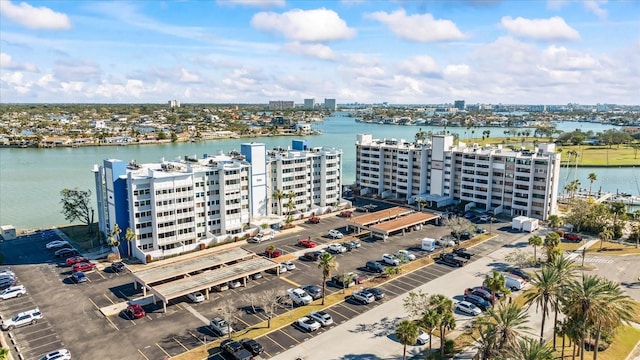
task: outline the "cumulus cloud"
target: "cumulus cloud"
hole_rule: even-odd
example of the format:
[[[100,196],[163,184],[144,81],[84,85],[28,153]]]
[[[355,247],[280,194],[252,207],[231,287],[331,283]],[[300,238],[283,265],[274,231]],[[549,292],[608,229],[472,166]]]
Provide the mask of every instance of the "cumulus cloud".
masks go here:
[[[468,75],[470,72],[470,68],[468,65],[464,64],[449,64],[451,65],[447,65],[443,71],[443,74],[447,77],[462,77]]]
[[[418,55],[420,56],[415,56],[408,59],[399,63],[398,68],[401,72],[412,75],[435,75],[441,73],[438,65],[434,59],[427,55]]]
[[[181,67],[180,72],[180,77],[179,81],[181,82],[188,83],[195,83],[200,82],[200,79],[198,75],[190,72],[186,69]]]
[[[553,45],[543,50],[542,55],[542,59],[544,63],[556,69],[573,71],[578,70],[591,70],[600,67],[599,61],[591,56],[590,54],[580,53],[576,51],[571,51],[564,47],[557,47]]]
[[[322,9],[306,10],[296,9],[279,14],[274,12],[263,12],[255,14],[251,21],[252,26],[259,30],[274,32],[279,33],[287,39],[298,41],[306,41],[315,42],[339,40],[352,38],[357,32],[353,29],[349,28],[345,21],[334,11],[329,9],[321,8]]]
[[[285,0],[218,0],[217,3],[219,5],[239,5],[251,7],[258,7],[262,8],[271,7],[281,7],[285,6],[286,2]]]
[[[580,36],[578,32],[567,24],[562,17],[552,17],[548,19],[530,19],[519,17],[514,19],[508,16],[501,18],[501,24],[511,35],[522,38],[526,38],[545,41],[562,40],[579,40]]]
[[[602,8],[601,5],[602,5],[608,2],[605,0],[586,0],[588,1],[583,1],[583,4],[586,9],[601,19],[606,19],[606,18],[608,14],[607,10]]]
[[[323,60],[335,60],[337,57],[331,48],[325,45],[321,44],[309,44],[297,42],[292,42],[284,45],[283,49],[288,52],[305,56],[314,57]]]
[[[33,64],[29,63],[25,63],[21,64],[14,61],[11,56],[5,53],[0,53],[0,68],[4,69],[13,70],[23,70],[29,72],[39,72],[38,68]]]
[[[0,14],[10,20],[28,28],[35,29],[63,30],[71,28],[71,22],[66,14],[56,12],[46,7],[34,7],[25,2],[16,5],[11,1],[4,1],[0,1]]]
[[[366,14],[365,17],[381,22],[385,25],[396,35],[401,38],[412,41],[421,42],[436,42],[449,41],[462,39],[466,36],[461,32],[453,21],[441,19],[436,19],[430,14],[407,15],[405,9],[401,9],[390,13],[382,11]]]
[[[53,67],[54,76],[62,81],[72,82],[75,81],[85,81],[99,77],[101,72],[99,66],[91,61],[82,61],[60,60],[61,61],[56,61]]]

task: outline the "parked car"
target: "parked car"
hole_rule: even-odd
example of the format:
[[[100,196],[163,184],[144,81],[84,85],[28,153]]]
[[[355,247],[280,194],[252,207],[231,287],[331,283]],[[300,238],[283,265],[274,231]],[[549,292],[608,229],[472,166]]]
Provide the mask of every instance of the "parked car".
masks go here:
[[[78,284],[83,283],[88,281],[88,279],[84,272],[80,271],[77,271],[72,273],[72,278],[74,282]]]
[[[229,334],[229,333],[234,331],[232,327],[223,319],[218,317],[214,318],[210,321],[210,326],[213,331],[218,335],[221,336]]]
[[[146,313],[142,306],[138,304],[131,304],[126,308],[125,312],[130,319],[138,319],[143,317],[146,316]]]
[[[193,292],[195,293],[191,293],[187,294],[187,298],[194,303],[199,303],[204,301],[205,299],[204,295],[200,292]]]
[[[400,260],[389,254],[383,254],[382,257],[382,262],[388,265],[397,266],[400,264]]]
[[[0,292],[0,298],[1,300],[5,300],[16,297],[21,297],[21,296],[26,294],[26,290],[24,286],[22,285],[16,285],[7,288],[1,291]]]
[[[302,291],[303,290],[312,297],[313,300],[316,300],[322,298],[322,288],[318,286],[314,285],[307,285],[302,287]]]
[[[344,237],[344,233],[343,235],[340,231],[333,229],[334,230],[329,230],[328,235],[330,237],[334,239],[340,239]]]
[[[285,261],[280,264],[284,265],[287,269],[288,271],[292,271],[292,270],[296,269],[296,265],[291,261]]]
[[[507,271],[507,273],[517,276],[521,278],[526,281],[530,281],[531,279],[531,275],[519,268],[508,268]]]
[[[414,261],[416,258],[415,254],[414,254],[407,250],[403,249],[399,250],[393,254],[394,256],[395,257],[405,262]]]
[[[313,241],[309,239],[303,239],[298,241],[298,245],[304,247],[309,248],[313,248],[317,246],[317,244]]]
[[[486,214],[485,214],[480,216],[479,220],[483,222],[487,222],[491,220],[491,216]]]
[[[220,284],[213,286],[213,289],[218,292],[220,292],[225,291],[229,289],[228,285],[225,283],[221,284]]]
[[[75,264],[72,266],[72,270],[73,272],[82,271],[84,272],[93,270],[96,266],[96,264],[94,263],[88,262],[85,262],[81,263]]]
[[[7,267],[3,267],[5,268],[0,268],[0,276],[4,276],[6,275],[15,277],[15,275],[13,271],[9,268]]]
[[[454,266],[457,267],[461,267],[465,265],[468,261],[467,259],[459,257],[452,253],[446,253],[444,254],[440,254],[439,258],[437,260],[448,265]]]
[[[316,224],[320,223],[321,219],[320,217],[316,216],[312,216],[307,219],[307,222],[312,224]]]
[[[340,216],[343,217],[348,218],[353,217],[353,211],[342,211],[341,213],[340,211]]]
[[[284,273],[288,271],[287,267],[285,267],[287,266],[281,263],[280,265],[279,263],[279,273]]]
[[[267,247],[265,250],[265,255],[269,258],[276,258],[282,255],[282,251],[278,249],[274,249],[270,247]]]
[[[565,233],[564,234],[564,239],[574,242],[580,242],[582,241],[582,237],[579,235],[575,233],[569,232]]]
[[[417,343],[420,345],[424,345],[428,343],[430,338],[430,334],[421,329],[419,329],[418,332]]]
[[[452,253],[456,255],[457,256],[467,259],[471,259],[475,254],[469,251],[465,248],[457,248],[452,250]]]
[[[491,307],[491,303],[479,296],[471,294],[464,296],[464,300],[480,308],[480,310],[485,311]]]
[[[488,291],[484,289],[481,287],[477,287],[473,288],[469,288],[465,289],[464,294],[465,295],[473,295],[478,296],[491,303],[495,303],[495,299],[493,295]]]
[[[303,254],[302,258],[305,260],[314,261],[318,260],[319,256],[321,255],[323,251],[311,251]]]
[[[378,288],[365,288],[361,290],[370,293],[374,296],[375,300],[382,300],[385,296],[385,292],[382,290]]]
[[[340,244],[334,243],[335,244],[330,244],[327,249],[327,251],[333,254],[338,254],[346,252],[347,250],[345,247]]]
[[[54,256],[59,257],[66,257],[78,255],[79,253],[76,249],[70,248],[61,248],[63,249],[56,250],[54,254]]]
[[[126,268],[123,262],[113,262],[110,266],[111,270],[114,272],[121,272],[125,270]]]
[[[309,317],[321,324],[321,326],[328,326],[332,324],[333,324],[333,320],[330,314],[327,313],[323,311],[312,311],[309,315]]]
[[[39,359],[40,360],[71,360],[71,353],[69,350],[65,349],[59,349],[54,351],[53,351],[46,354]]]
[[[309,317],[302,317],[295,322],[295,326],[296,325],[303,330],[308,332],[312,332],[318,330],[321,326],[321,324]]]
[[[253,354],[248,350],[239,342],[231,339],[227,339],[222,342],[220,346],[223,351],[224,352],[231,356],[233,360],[249,360],[253,359]]]
[[[475,316],[479,315],[482,313],[480,309],[474,305],[466,301],[460,301],[462,302],[458,302],[455,306],[455,310],[464,313],[468,315]]]
[[[286,289],[286,294],[290,297],[292,301],[295,305],[299,305],[301,306],[310,304],[313,300],[313,298],[307,293],[303,290],[299,288],[291,288],[287,290]]]
[[[67,266],[71,266],[75,264],[86,262],[89,262],[89,259],[87,257],[81,256],[75,256],[67,258],[65,262]]]
[[[67,242],[69,241],[59,240],[55,240],[50,242],[45,245],[46,249],[52,250],[53,249],[59,249],[66,246],[70,246],[71,245]]]
[[[376,273],[381,273],[384,271],[385,267],[382,263],[375,261],[367,261],[365,265],[365,268],[369,271]]]
[[[375,301],[375,299],[374,295],[369,292],[363,291],[356,291],[352,293],[352,297],[354,300],[359,302],[363,304],[369,304]]]
[[[1,324],[0,323],[0,328],[5,331],[9,330],[13,330],[14,328],[29,325],[36,324],[38,320],[43,318],[42,314],[38,308],[30,310],[20,313],[9,319],[3,320]]]
[[[234,289],[238,288],[242,286],[242,282],[237,279],[229,281],[228,280],[227,286],[228,284],[229,288]]]
[[[355,248],[360,248],[361,246],[361,245],[360,241],[356,240],[352,240],[348,242]]]
[[[355,283],[354,279],[350,276],[346,274],[342,275],[336,275],[331,278],[331,281],[334,286],[341,288],[347,288],[355,285]]]
[[[4,289],[15,285],[16,283],[16,278],[13,276],[4,276],[0,277],[0,289]]]
[[[355,249],[356,249],[356,247],[354,243],[350,241],[347,241],[340,244],[348,251],[351,251]]]
[[[478,225],[477,224],[474,228],[474,229],[477,235],[478,234],[482,234],[487,232],[487,230],[482,227]]]
[[[265,231],[260,231],[257,235],[252,238],[248,240],[248,242],[253,243],[260,243],[264,241],[271,240],[275,235],[275,231],[271,230],[263,230]]]
[[[362,284],[365,280],[365,278],[354,272],[348,272],[346,275],[346,276],[351,278],[357,284]]]
[[[257,356],[261,354],[264,350],[262,345],[260,343],[253,339],[244,339],[240,340],[240,342],[246,350],[248,350],[253,356]]]
[[[249,277],[250,279],[255,280],[263,278],[263,276],[261,272],[257,272],[259,273],[255,273],[251,275],[249,275]]]

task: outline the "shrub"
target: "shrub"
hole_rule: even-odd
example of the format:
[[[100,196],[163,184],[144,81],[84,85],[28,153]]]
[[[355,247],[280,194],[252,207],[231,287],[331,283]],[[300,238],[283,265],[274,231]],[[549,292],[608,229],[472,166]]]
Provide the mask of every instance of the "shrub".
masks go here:
[[[454,340],[448,339],[447,339],[444,346],[445,354],[449,355],[453,355],[455,352],[455,344]]]

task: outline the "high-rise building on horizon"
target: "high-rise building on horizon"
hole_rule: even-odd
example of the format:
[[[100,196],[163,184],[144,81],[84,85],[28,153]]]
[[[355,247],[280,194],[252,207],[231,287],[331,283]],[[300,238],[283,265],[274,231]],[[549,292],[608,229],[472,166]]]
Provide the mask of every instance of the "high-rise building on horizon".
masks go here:
[[[324,108],[331,111],[335,111],[337,110],[337,106],[336,99],[329,99],[325,98],[324,101]]]
[[[293,109],[295,106],[294,101],[290,101],[278,100],[276,101],[269,101],[269,109],[272,110],[282,110]]]
[[[465,108],[465,100],[455,100],[454,103],[454,108],[458,109],[459,110],[464,110]]]
[[[169,100],[168,102],[168,106],[171,108],[180,108],[180,101],[178,100]]]
[[[316,104],[315,99],[316,98],[311,98],[309,99],[304,99],[304,109],[311,110],[313,110],[314,109]]]

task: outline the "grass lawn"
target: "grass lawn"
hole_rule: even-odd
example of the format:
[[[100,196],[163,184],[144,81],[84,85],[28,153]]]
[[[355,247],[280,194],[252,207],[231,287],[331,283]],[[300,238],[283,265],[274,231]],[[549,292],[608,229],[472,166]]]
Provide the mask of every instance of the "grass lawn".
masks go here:
[[[617,331],[613,341],[610,347],[604,351],[598,353],[598,359],[603,360],[625,360],[631,353],[640,340],[640,330],[631,326],[621,326]],[[557,337],[557,347],[554,359],[562,359],[561,354],[562,337]],[[565,350],[564,359],[571,359],[572,357],[573,346],[569,347],[568,344],[568,340],[565,340]],[[593,352],[589,351],[585,351],[584,354],[585,359],[591,359],[593,356]]]
[[[600,252],[600,242],[598,241],[592,245],[588,250],[587,248],[587,253],[596,254],[600,253],[606,255],[635,255],[640,254],[640,248],[636,248],[635,245],[630,245],[621,243],[607,242],[603,242],[603,248]]]
[[[85,250],[89,250],[94,247],[98,245],[97,236],[97,223],[92,224],[92,234],[89,234],[87,225],[70,225],[57,228],[66,234],[70,239],[80,247]]]

